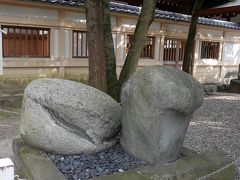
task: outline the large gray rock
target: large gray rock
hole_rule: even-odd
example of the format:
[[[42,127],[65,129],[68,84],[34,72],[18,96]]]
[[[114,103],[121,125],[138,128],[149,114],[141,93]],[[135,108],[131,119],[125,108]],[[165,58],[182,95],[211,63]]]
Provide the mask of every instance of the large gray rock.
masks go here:
[[[199,82],[190,75],[174,68],[162,66],[154,66],[152,67],[147,67],[137,70],[124,85],[122,89],[121,98],[123,111],[122,124],[121,144],[128,152],[137,157],[152,163],[160,162],[161,163],[170,162],[179,158],[185,136],[192,114],[197,108],[201,106],[203,98],[203,92],[202,87]]]
[[[121,117],[121,106],[116,101],[106,94],[92,87],[71,81],[55,79],[42,79],[31,82],[27,87],[24,92],[21,121],[21,135],[23,139],[27,144],[44,150],[62,154],[76,154],[84,152],[89,153],[97,152],[110,147],[116,142],[116,137],[120,129]]]

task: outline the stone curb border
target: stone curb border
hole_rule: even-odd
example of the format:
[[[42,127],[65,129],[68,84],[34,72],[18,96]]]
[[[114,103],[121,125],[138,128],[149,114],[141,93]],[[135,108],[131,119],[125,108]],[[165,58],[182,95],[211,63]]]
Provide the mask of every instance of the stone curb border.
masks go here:
[[[13,141],[12,147],[15,155],[15,162],[16,172],[19,176],[27,179],[28,180],[67,180],[64,176],[51,160],[49,159],[47,154],[43,151],[32,148],[26,145],[25,145],[24,141],[20,138],[15,138]]]

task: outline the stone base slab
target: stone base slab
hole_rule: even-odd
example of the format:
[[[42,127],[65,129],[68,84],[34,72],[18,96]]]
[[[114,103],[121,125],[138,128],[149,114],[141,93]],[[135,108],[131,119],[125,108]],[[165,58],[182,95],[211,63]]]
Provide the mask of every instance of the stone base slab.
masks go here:
[[[183,153],[185,157],[171,163],[154,165],[155,166],[147,166],[112,175],[108,176],[103,176],[93,179],[100,180],[235,180],[235,170],[233,161],[225,156],[223,153],[218,152],[204,153],[196,154],[189,151],[184,151]]]
[[[165,180],[231,180],[235,180],[235,169],[233,161],[230,158],[226,157],[224,153],[219,152],[203,153],[197,154],[186,148],[183,148],[182,154],[183,158],[180,159],[171,163],[152,165],[139,168],[120,173],[115,174],[108,176],[103,176],[92,178],[98,180]],[[17,174],[30,180],[66,180],[62,173],[58,170],[54,163],[50,160],[45,152],[38,150],[32,148],[24,144],[20,137],[13,140],[13,148],[15,156],[15,165],[17,169]]]

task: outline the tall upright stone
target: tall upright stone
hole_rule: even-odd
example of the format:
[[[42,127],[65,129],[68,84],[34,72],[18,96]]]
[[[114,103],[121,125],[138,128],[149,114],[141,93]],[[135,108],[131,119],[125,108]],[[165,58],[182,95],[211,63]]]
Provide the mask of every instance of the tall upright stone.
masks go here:
[[[145,160],[151,163],[162,163],[174,161],[179,157],[184,139],[193,113],[197,108],[201,106],[203,98],[203,91],[200,83],[190,75],[175,68],[160,66],[144,67],[136,71],[125,84],[122,89],[121,95],[121,99],[123,111],[122,120],[122,127],[121,144],[128,152],[137,157]]]

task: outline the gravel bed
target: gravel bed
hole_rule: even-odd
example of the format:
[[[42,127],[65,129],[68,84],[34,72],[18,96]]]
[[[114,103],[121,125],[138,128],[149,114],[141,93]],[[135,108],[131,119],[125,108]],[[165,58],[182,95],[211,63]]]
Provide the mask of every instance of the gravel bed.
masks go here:
[[[103,152],[90,155],[83,154],[70,156],[62,155],[49,154],[50,159],[52,160],[68,180],[79,180],[79,178],[83,180],[98,176],[105,175],[109,175],[117,172],[121,172],[125,171],[146,165],[148,164],[145,161],[137,159],[130,155],[126,153],[122,147],[118,143],[116,146]]]
[[[184,143],[185,146],[190,148],[197,152],[216,151],[222,151],[224,152],[235,161],[236,167],[236,180],[240,180],[240,94],[226,93],[214,93],[213,95],[205,97],[203,104],[194,114],[193,119],[190,124]]]

